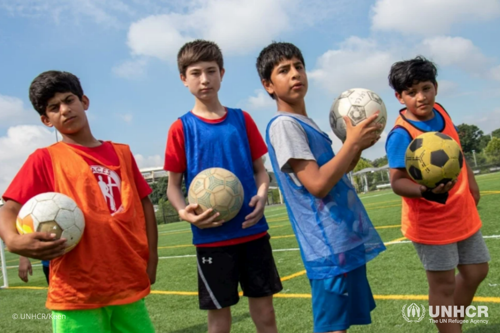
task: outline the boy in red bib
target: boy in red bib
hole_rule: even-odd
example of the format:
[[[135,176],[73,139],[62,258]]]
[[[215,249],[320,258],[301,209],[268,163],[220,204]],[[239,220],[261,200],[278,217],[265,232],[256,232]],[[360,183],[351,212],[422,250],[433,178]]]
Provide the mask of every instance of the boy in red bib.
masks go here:
[[[436,131],[448,135],[460,144],[459,135],[449,115],[441,105],[435,102],[438,85],[436,81],[437,69],[433,63],[421,57],[417,58],[393,64],[389,76],[390,85],[394,88],[396,98],[407,107],[402,109],[394,127],[388,136],[386,147],[389,163],[392,187],[395,193],[403,197],[402,220],[402,232],[414,245],[426,271],[429,287],[429,305],[434,306],[467,306],[471,303],[477,288],[487,275],[488,269],[489,253],[480,231],[481,221],[476,207],[480,199],[479,189],[470,167],[465,162],[457,181],[443,184],[431,190],[414,182],[405,170],[405,153],[408,146],[414,138],[425,132]],[[442,322],[438,320],[436,324],[440,332],[461,332],[460,324]],[[454,275],[457,268],[458,274]]]
[[[50,261],[50,282],[46,306],[53,311],[53,332],[155,332],[143,300],[150,293],[150,284],[155,282],[157,260],[157,230],[153,207],[148,197],[151,190],[140,173],[129,147],[125,145],[96,140],[93,136],[85,113],[89,105],[89,99],[84,95],[78,77],[66,72],[50,71],[39,75],[30,85],[30,100],[46,126],[55,128],[62,136],[62,142],[35,151],[27,160],[3,196],[6,202],[0,213],[0,235],[11,252],[27,257]],[[79,244],[72,250],[64,255],[65,239],[54,240],[55,235],[37,232],[20,236],[15,228],[16,217],[22,205],[32,197],[45,192],[59,192],[71,197],[84,213],[86,224],[85,230]]]

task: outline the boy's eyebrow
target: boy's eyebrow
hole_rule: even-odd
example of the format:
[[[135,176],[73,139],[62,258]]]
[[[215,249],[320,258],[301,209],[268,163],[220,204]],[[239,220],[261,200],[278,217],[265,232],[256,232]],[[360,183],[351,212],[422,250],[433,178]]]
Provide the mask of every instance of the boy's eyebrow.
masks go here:
[[[54,106],[56,106],[60,104],[60,101],[56,101],[58,102],[49,103],[47,106],[47,108]],[[74,95],[70,94],[66,96],[65,95],[64,99],[62,99],[65,103],[68,99],[69,98],[73,96]]]
[[[287,68],[290,67],[290,64],[285,64],[281,65],[278,65],[277,69]]]

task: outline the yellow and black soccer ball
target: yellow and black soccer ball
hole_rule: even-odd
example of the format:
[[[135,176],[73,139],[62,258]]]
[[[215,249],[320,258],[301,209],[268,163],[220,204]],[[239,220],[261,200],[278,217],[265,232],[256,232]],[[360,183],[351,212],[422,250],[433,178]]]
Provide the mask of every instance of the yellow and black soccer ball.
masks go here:
[[[461,171],[463,164],[463,155],[460,147],[457,142],[449,136],[439,132],[427,132],[414,139],[407,148],[405,159],[406,169],[411,178],[420,184],[425,186],[430,189],[457,179]]]

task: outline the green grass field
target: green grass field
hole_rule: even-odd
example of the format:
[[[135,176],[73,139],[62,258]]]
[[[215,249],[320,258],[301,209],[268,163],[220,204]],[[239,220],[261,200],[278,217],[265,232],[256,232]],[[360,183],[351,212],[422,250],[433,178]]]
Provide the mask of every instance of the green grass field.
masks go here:
[[[403,306],[413,303],[426,305],[427,288],[425,273],[411,243],[404,242],[399,227],[400,221],[401,199],[390,191],[380,191],[363,195],[362,199],[374,224],[385,242],[397,242],[388,245],[385,252],[368,264],[368,273],[373,293],[376,297],[377,307],[372,314],[373,323],[369,326],[359,326],[351,328],[350,332],[437,332],[434,325],[429,323],[428,316],[420,323],[408,323],[403,318],[401,312]],[[187,222],[159,226],[159,263],[157,281],[150,296],[146,300],[149,311],[157,332],[182,333],[197,333],[206,332],[206,313],[198,309],[195,250],[191,243],[191,236]],[[273,206],[266,210],[275,260],[285,288],[274,300],[279,332],[312,332],[312,319],[310,289],[297,246],[284,206]],[[500,173],[481,176],[477,178],[482,194],[479,210],[483,223],[483,232],[492,257],[489,275],[479,288],[474,305],[488,305],[489,311],[488,324],[468,324],[464,326],[464,332],[500,332],[500,270],[497,259],[500,253]],[[46,319],[14,320],[12,314],[35,313],[50,313],[44,306],[47,290],[41,266],[36,266],[28,284],[24,284],[17,276],[17,256],[7,253],[8,276],[11,289],[0,290],[0,332],[51,332],[51,321]],[[239,304],[233,307],[233,333],[255,332],[248,310],[247,299],[242,298]],[[41,264],[38,260],[32,264]]]

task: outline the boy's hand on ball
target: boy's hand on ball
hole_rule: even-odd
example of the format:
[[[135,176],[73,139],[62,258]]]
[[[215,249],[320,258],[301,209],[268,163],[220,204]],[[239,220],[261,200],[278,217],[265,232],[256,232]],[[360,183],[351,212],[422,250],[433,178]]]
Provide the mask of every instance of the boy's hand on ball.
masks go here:
[[[30,233],[22,235],[18,235],[9,241],[8,247],[10,251],[25,257],[43,260],[51,260],[65,254],[66,243],[66,239],[62,238],[57,240],[55,239],[56,235],[54,234],[39,232]]]
[[[377,112],[364,120],[355,126],[353,126],[350,118],[346,116],[343,117],[346,125],[346,142],[349,141],[353,144],[359,147],[360,150],[363,150],[372,146],[377,142],[380,137],[379,131],[382,129],[382,124],[373,122],[379,117],[379,113]]]
[[[219,213],[211,214],[214,212],[211,208],[200,214],[196,214],[196,211],[199,206],[198,204],[190,204],[179,211],[179,216],[184,220],[192,224],[201,229],[217,227],[222,225],[225,221],[218,221]]]
[[[251,207],[255,207],[253,212],[245,217],[245,221],[243,222],[242,227],[244,229],[248,228],[254,225],[260,221],[264,214],[265,204],[266,198],[258,195],[255,195],[250,201],[249,206]]]
[[[441,194],[449,192],[454,186],[456,183],[456,179],[455,181],[451,181],[446,184],[441,184],[432,190],[433,193],[436,194]]]

